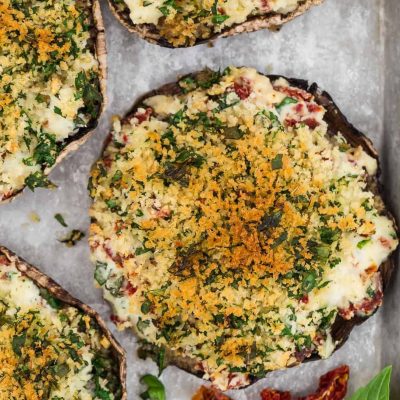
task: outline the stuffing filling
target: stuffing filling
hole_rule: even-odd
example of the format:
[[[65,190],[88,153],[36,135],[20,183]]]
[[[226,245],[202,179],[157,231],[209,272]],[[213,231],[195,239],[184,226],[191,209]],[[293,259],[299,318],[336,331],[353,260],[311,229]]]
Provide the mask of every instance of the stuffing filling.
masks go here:
[[[248,384],[250,375],[263,377],[266,372],[294,365],[316,353],[327,358],[337,346],[331,336],[331,327],[338,314],[347,319],[356,315],[370,315],[382,302],[381,278],[378,269],[398,244],[393,222],[382,213],[381,200],[368,190],[367,179],[377,173],[377,162],[360,147],[352,147],[341,134],[329,137],[324,119],[325,109],[316,103],[312,94],[292,86],[282,78],[273,81],[249,68],[228,68],[223,73],[207,71],[181,79],[179,94],[154,96],[146,99],[128,119],[114,121],[114,129],[102,159],[93,168],[89,188],[94,201],[90,213],[92,220],[89,240],[95,265],[95,278],[114,307],[114,320],[120,328],[133,327],[139,336],[160,349],[167,347],[177,354],[195,360],[200,371],[223,390]]]
[[[98,63],[94,55],[89,30],[93,28],[89,5],[71,0],[34,0],[29,2],[17,0],[0,0],[0,200],[6,199],[26,186],[32,188],[50,185],[43,172],[55,164],[58,155],[65,145],[65,141],[82,129],[89,127],[99,115],[102,98],[99,88]]]
[[[111,345],[108,339],[101,331],[95,320],[78,309],[64,304],[52,296],[49,291],[38,287],[28,278],[20,273],[16,267],[15,262],[0,254],[0,362],[2,366],[0,374],[0,399],[53,400],[69,400],[120,399],[122,394],[119,378],[118,362],[113,354]]]
[[[166,39],[172,46],[185,46],[192,45],[198,40],[206,39],[228,27],[245,22],[250,17],[268,14],[280,14],[285,15],[297,9],[304,0],[206,0],[198,1],[176,0],[152,0],[148,1],[142,0],[124,0],[124,7],[128,7],[132,22],[137,25],[144,24],[152,24],[157,26],[162,37]]]

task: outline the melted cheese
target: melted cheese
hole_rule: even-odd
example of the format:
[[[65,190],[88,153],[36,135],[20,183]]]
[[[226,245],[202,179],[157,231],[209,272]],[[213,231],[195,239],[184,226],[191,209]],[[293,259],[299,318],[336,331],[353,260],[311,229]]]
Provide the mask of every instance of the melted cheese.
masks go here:
[[[139,0],[124,0],[130,12],[130,18],[135,25],[146,24],[153,24],[159,27],[163,36],[174,45],[192,44],[198,39],[204,39],[228,27],[245,22],[249,17],[273,13],[285,15],[293,11],[298,7],[302,0],[227,0],[214,2],[207,0],[198,2],[182,1],[177,1],[173,4],[163,0],[153,0],[149,1]]]
[[[104,290],[105,298],[112,303],[119,328],[132,327],[138,335],[156,346],[167,346],[182,356],[194,358],[206,376],[222,389],[244,386],[250,376],[294,365],[313,353],[327,358],[336,346],[329,332],[337,314],[350,318],[356,313],[369,315],[380,305],[382,288],[378,268],[397,246],[398,242],[392,221],[377,210],[378,199],[368,190],[367,181],[377,170],[377,161],[360,148],[353,148],[342,135],[328,136],[324,110],[309,93],[291,86],[283,78],[273,82],[251,68],[230,68],[222,74],[209,72],[182,79],[178,84],[184,89],[181,94],[148,98],[129,121],[114,121],[113,140],[92,172],[91,191],[94,202],[90,212],[93,221],[89,239],[96,268],[95,277]]]

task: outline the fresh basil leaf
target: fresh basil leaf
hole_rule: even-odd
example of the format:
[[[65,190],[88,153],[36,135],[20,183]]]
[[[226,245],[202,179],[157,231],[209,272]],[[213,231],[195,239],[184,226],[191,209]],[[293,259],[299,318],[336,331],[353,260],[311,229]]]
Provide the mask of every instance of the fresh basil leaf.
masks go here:
[[[392,370],[392,366],[388,366],[381,371],[376,377],[372,379],[368,385],[360,389],[355,393],[351,396],[349,400],[389,400],[390,390],[390,381]]]
[[[165,389],[164,385],[162,383],[159,379],[152,375],[148,374],[148,375],[143,376],[140,380],[141,383],[147,385],[148,389],[140,395],[142,399],[147,400],[145,399],[152,400],[166,400]]]

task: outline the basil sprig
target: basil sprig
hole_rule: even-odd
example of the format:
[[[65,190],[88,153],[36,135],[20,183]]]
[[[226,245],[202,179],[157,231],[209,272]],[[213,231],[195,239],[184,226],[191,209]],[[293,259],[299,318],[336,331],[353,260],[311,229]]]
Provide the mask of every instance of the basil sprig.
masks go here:
[[[390,390],[390,380],[392,371],[392,367],[388,366],[382,370],[379,374],[372,379],[368,385],[360,389],[349,398],[349,400],[389,400]]]
[[[148,374],[143,376],[140,380],[141,383],[147,385],[148,389],[143,393],[140,395],[143,400],[166,400],[165,389],[165,388],[163,384],[159,379],[152,375]]]

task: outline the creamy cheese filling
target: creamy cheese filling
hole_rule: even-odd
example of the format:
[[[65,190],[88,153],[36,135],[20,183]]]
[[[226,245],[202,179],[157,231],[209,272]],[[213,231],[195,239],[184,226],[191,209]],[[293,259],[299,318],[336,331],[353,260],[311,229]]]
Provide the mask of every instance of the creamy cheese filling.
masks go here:
[[[0,362],[2,366],[0,384],[0,398],[36,400],[42,399],[87,400],[102,398],[113,399],[120,399],[120,392],[117,367],[113,366],[114,361],[109,341],[100,331],[96,323],[73,307],[65,306],[46,291],[37,287],[32,281],[20,273],[13,262],[7,259],[4,255],[0,255]]]
[[[65,139],[75,134],[80,128],[88,126],[98,115],[101,98],[98,87],[98,62],[89,46],[90,30],[93,28],[89,13],[90,8],[83,3],[79,5],[75,0],[54,1],[50,0],[35,0],[31,2],[12,2],[8,0],[2,0],[0,4],[0,45],[2,50],[0,54],[0,200],[7,198],[26,185],[32,188],[46,185],[46,180],[41,173],[43,169],[53,166],[58,154],[63,147]]]
[[[114,307],[115,319],[120,328],[133,327],[137,334],[158,347],[166,346],[180,355],[196,359],[206,377],[223,389],[242,386],[248,383],[249,375],[263,376],[268,371],[293,365],[316,353],[327,358],[336,346],[329,331],[338,314],[350,319],[354,314],[369,315],[381,304],[382,292],[379,267],[399,244],[392,221],[382,213],[380,201],[367,187],[367,178],[377,173],[377,162],[360,147],[352,147],[340,133],[332,137],[328,136],[323,107],[317,104],[311,94],[292,86],[284,79],[273,81],[249,68],[229,68],[223,74],[209,71],[180,80],[181,95],[159,95],[146,99],[131,118],[123,121],[115,120],[112,140],[92,173],[90,189],[94,202],[90,212],[93,221],[89,239],[96,268],[95,278]]]
[[[269,13],[287,14],[295,10],[303,0],[245,0],[203,1],[197,2],[176,0],[178,1],[153,0],[149,1],[139,0],[124,0],[130,11],[130,17],[133,23],[138,25],[143,24],[153,24],[161,27],[163,35],[174,45],[184,45],[188,40],[191,45],[198,38],[203,39],[208,37],[213,33],[219,32],[228,27],[245,22],[251,16],[261,15]]]

